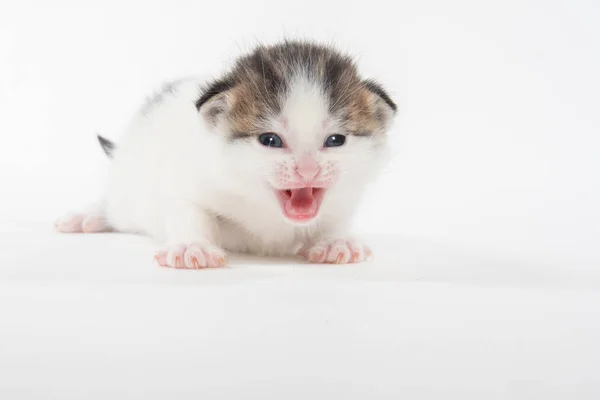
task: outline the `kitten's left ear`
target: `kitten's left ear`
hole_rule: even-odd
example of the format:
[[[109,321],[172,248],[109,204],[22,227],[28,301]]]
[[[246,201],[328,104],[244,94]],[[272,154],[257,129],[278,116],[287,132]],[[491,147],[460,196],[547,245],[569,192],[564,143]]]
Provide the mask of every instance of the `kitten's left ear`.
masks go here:
[[[384,126],[387,128],[390,124],[397,111],[397,105],[379,83],[373,80],[366,80],[362,82],[364,87],[375,97],[375,106],[376,112],[383,120]]]
[[[227,92],[235,86],[234,82],[230,79],[226,78],[214,81],[204,88],[200,97],[195,103],[196,107],[203,119],[211,129],[216,128],[221,118],[226,111],[228,106],[227,99]]]

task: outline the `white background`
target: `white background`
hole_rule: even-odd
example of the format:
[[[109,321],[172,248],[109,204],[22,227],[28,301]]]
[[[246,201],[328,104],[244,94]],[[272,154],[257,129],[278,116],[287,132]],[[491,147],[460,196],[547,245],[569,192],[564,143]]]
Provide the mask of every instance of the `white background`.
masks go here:
[[[132,397],[219,398],[275,398],[383,398],[530,398],[599,399],[600,337],[600,1],[582,1],[378,1],[41,1],[0,1],[0,398],[106,398],[127,391]],[[63,236],[50,232],[54,217],[85,204],[99,194],[107,162],[94,137],[96,131],[114,139],[140,102],[164,80],[195,73],[215,74],[258,41],[271,42],[285,36],[316,39],[334,43],[358,56],[363,74],[381,81],[400,105],[399,118],[393,132],[395,159],[372,190],[356,221],[357,231],[372,235],[379,264],[332,269],[256,260],[240,262],[231,270],[188,273],[157,268],[149,263],[153,246],[140,238],[115,235]]]
[[[3,1],[0,5],[0,117],[1,213],[13,219],[51,220],[58,214],[91,201],[100,189],[106,162],[94,139],[95,131],[115,139],[138,104],[164,80],[192,73],[215,74],[258,41],[271,42],[285,36],[324,40],[356,54],[365,75],[382,81],[400,105],[400,114],[393,133],[397,157],[358,216],[358,231],[402,233],[545,263],[574,263],[590,265],[600,260],[596,244],[600,237],[600,45],[600,4],[596,1],[320,1],[273,1]]]

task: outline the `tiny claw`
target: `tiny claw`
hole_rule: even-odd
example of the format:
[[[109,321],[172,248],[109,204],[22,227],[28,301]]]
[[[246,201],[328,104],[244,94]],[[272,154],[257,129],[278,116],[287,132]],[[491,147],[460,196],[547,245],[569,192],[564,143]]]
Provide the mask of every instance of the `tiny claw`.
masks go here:
[[[343,254],[339,254],[336,259],[336,262],[334,263],[339,264],[341,263],[343,258]]]
[[[180,257],[176,257],[175,260],[175,268],[180,269],[182,268],[181,264],[181,260]]]
[[[166,267],[167,265],[166,260],[166,256],[164,253],[164,252],[157,251],[154,256],[154,260],[156,260],[157,264],[160,266]]]
[[[306,257],[308,254],[308,248],[304,247],[302,247],[294,254],[297,256],[302,257]]]

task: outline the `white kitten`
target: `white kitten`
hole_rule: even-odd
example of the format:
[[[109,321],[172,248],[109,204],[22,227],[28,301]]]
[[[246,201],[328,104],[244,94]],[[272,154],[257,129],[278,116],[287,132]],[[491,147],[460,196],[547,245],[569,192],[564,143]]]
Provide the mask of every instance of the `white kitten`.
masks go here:
[[[216,267],[225,264],[226,250],[264,255],[300,255],[315,263],[337,263],[360,262],[370,255],[368,247],[348,237],[348,226],[366,184],[373,178],[386,154],[387,146],[386,133],[396,111],[396,105],[377,83],[361,79],[351,58],[328,47],[309,43],[285,42],[274,46],[261,46],[238,60],[233,69],[218,80],[206,83],[191,78],[169,84],[140,110],[117,144],[99,137],[102,146],[111,159],[109,178],[104,197],[92,210],[64,217],[57,222],[57,230],[64,232],[95,232],[113,230],[146,234],[165,244],[155,257],[160,265],[178,268]]]

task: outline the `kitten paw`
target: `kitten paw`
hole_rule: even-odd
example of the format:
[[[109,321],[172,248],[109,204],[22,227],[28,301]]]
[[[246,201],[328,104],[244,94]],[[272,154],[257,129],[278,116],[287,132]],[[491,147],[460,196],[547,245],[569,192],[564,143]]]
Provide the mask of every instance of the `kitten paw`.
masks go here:
[[[54,226],[57,231],[63,233],[97,233],[110,231],[110,229],[103,217],[95,214],[75,213],[71,213],[60,218],[55,222]]]
[[[180,269],[193,269],[214,268],[224,266],[226,262],[226,256],[223,250],[215,246],[194,243],[187,245],[178,244],[170,245],[163,249],[156,252],[154,258],[160,266],[164,267]]]
[[[366,260],[372,256],[372,252],[370,248],[355,240],[333,239],[329,239],[320,241],[313,245],[303,249],[298,253],[311,263],[324,263],[339,264],[358,263]]]

